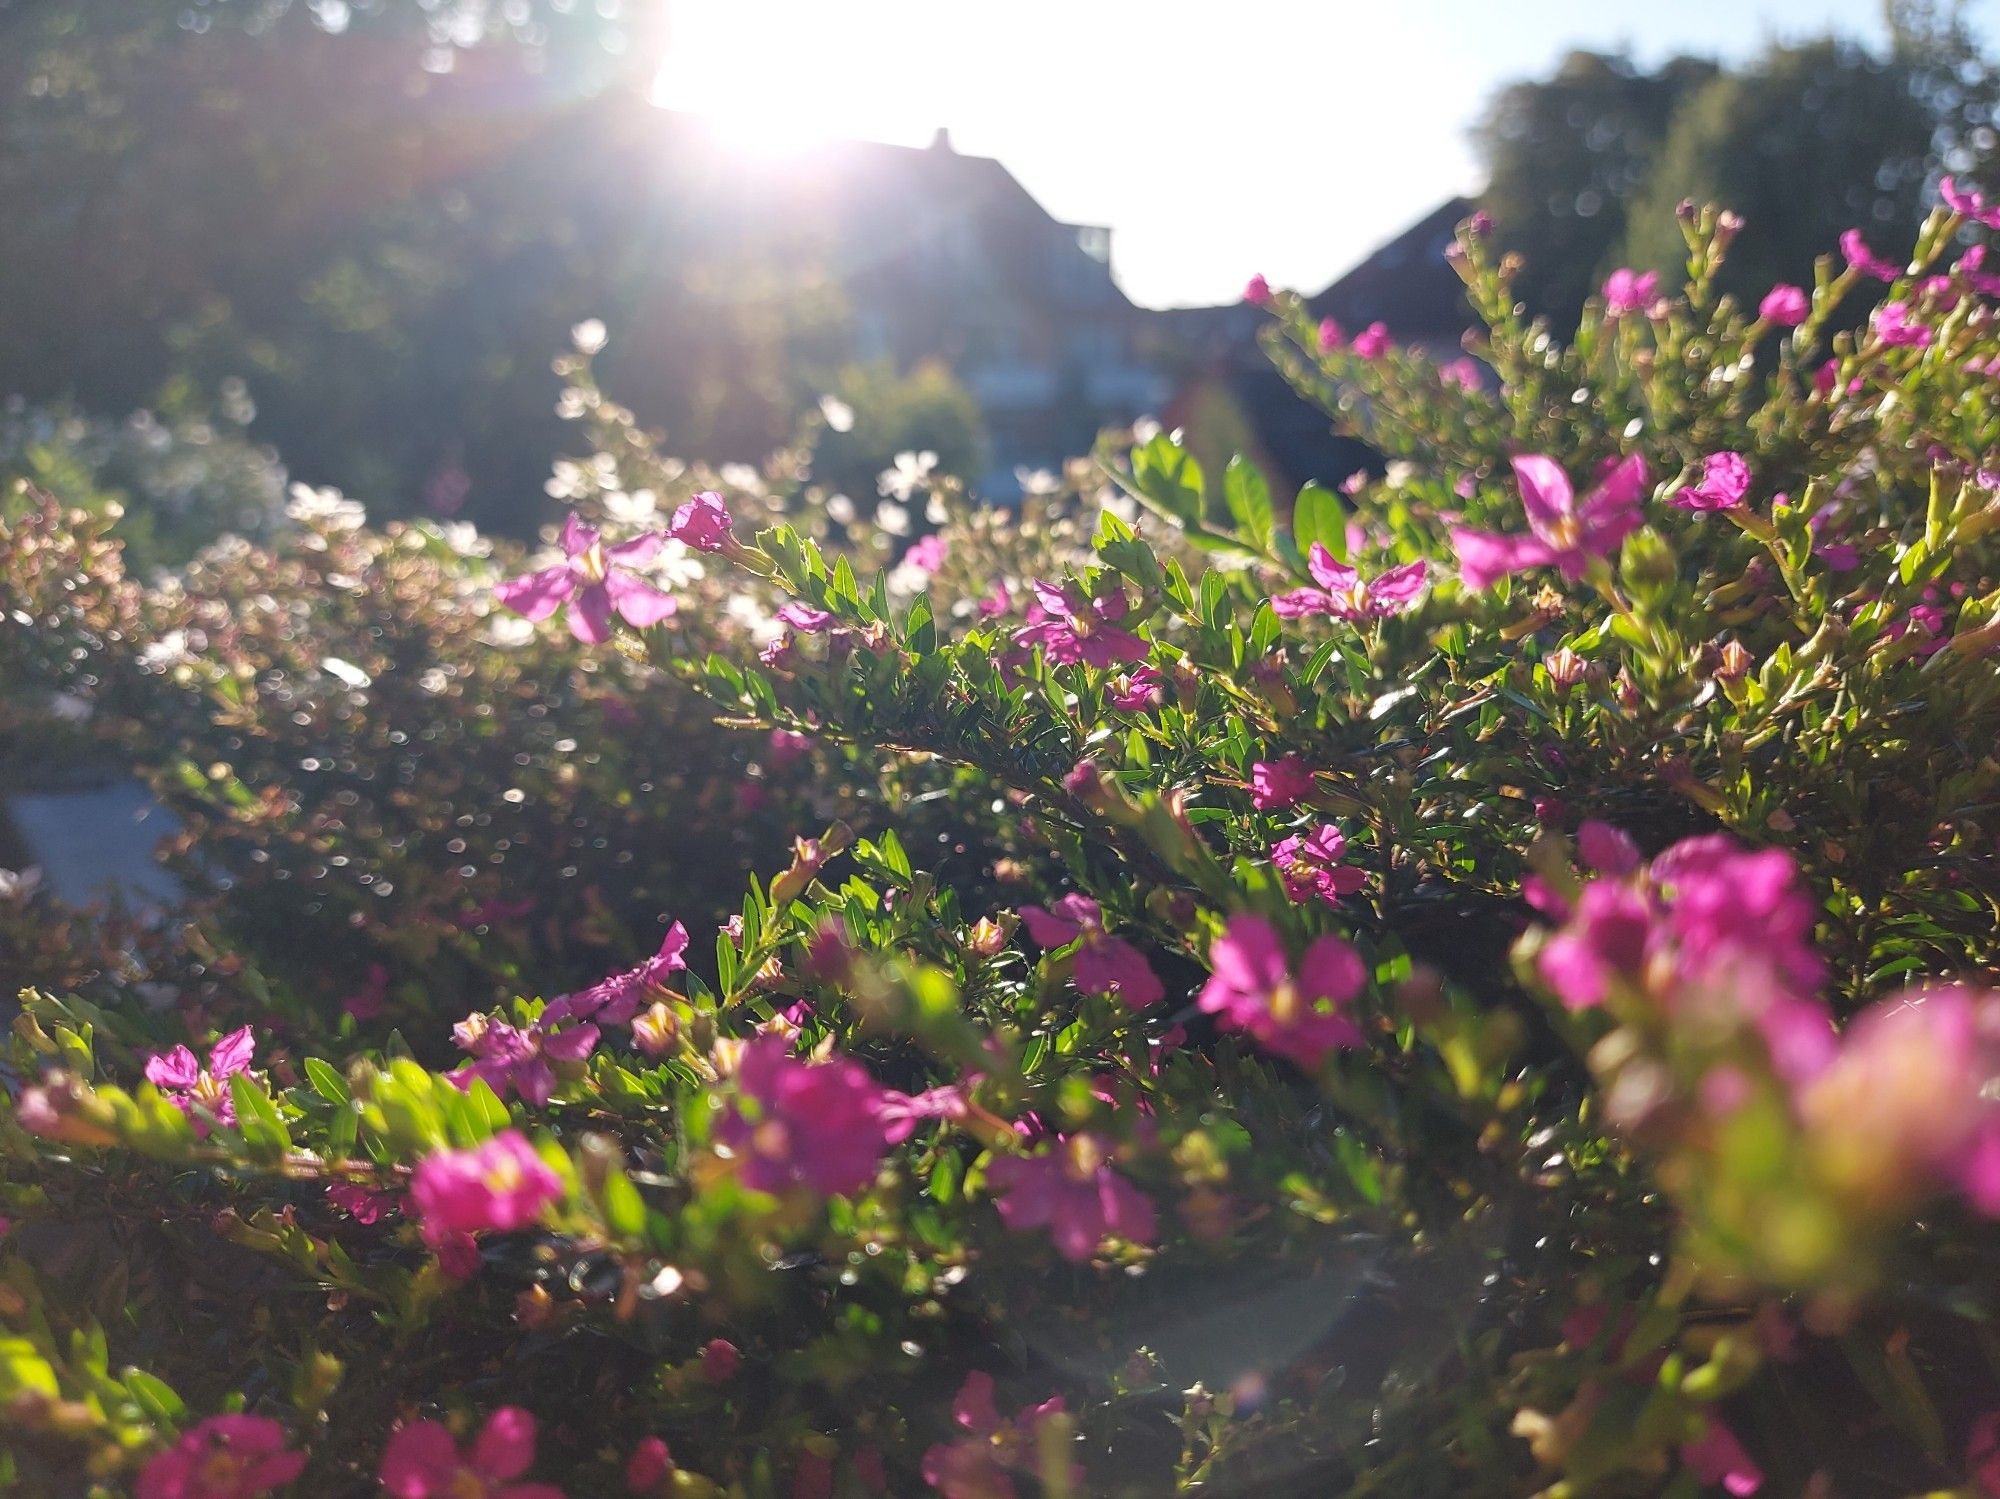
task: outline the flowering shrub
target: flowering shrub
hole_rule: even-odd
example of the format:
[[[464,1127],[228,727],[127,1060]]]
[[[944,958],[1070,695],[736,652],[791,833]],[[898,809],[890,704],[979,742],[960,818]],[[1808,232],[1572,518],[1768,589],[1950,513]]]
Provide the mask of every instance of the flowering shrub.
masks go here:
[[[98,545],[51,509],[16,532],[11,669],[90,688],[104,718],[193,749],[191,857],[229,875],[190,928],[210,975],[148,1007],[112,972],[34,983],[13,1029],[0,1375],[10,1477],[32,1492],[894,1495],[2000,1493],[1992,1323],[2000,1308],[2000,991],[1993,990],[2000,709],[1994,315],[1963,205],[1934,213],[1873,317],[1824,334],[1879,266],[1825,261],[1815,287],[1748,312],[1711,289],[1737,222],[1689,212],[1686,286],[1621,272],[1567,344],[1521,318],[1475,219],[1453,252],[1484,327],[1446,370],[1378,334],[1328,337],[1292,295],[1260,286],[1273,354],[1302,391],[1395,460],[1384,480],[1302,491],[1287,522],[1251,464],[1210,477],[1170,433],[1129,434],[1016,516],[964,507],[952,482],[913,468],[872,528],[804,480],[707,486],[657,454],[572,356],[565,406],[597,439],[557,486],[578,511],[547,560],[469,561],[442,531],[369,532],[326,503],[276,555],[209,557],[163,593],[52,565]],[[812,767],[781,810],[795,839],[734,889],[736,744],[771,779]],[[345,1017],[287,968],[281,923],[335,914],[355,946]],[[297,790],[308,731],[353,799]],[[391,869],[403,903],[301,869]],[[677,544],[703,576],[644,574]]]

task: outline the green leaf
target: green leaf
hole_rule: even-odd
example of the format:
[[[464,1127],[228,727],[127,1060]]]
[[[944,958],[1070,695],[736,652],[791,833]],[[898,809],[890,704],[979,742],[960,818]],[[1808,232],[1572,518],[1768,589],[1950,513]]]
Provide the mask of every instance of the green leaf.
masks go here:
[[[1293,532],[1301,552],[1309,554],[1313,543],[1321,545],[1337,560],[1346,562],[1346,509],[1339,496],[1316,483],[1308,483],[1299,492],[1294,508]]]
[[[283,1151],[292,1147],[289,1131],[271,1098],[245,1073],[236,1073],[229,1079],[232,1098],[237,1116],[237,1127],[247,1144],[268,1151]]]
[[[1273,506],[1268,483],[1256,466],[1239,455],[1230,460],[1225,473],[1225,500],[1242,533],[1262,547],[1268,547],[1275,528]]]
[[[1205,500],[1204,478],[1200,465],[1188,451],[1162,432],[1132,454],[1135,483],[1142,497],[1167,515],[1185,524],[1199,524],[1204,514]]]
[[[345,1105],[351,1101],[351,1096],[344,1080],[336,1069],[321,1058],[307,1057],[302,1064],[314,1091],[322,1098],[331,1103]]]

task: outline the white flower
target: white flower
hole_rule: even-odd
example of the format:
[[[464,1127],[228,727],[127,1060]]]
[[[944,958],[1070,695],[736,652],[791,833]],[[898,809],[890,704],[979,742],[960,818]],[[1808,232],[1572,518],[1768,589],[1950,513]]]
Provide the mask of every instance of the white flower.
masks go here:
[[[680,541],[669,539],[663,546],[653,561],[644,571],[673,592],[706,576],[706,571],[699,554]]]
[[[164,674],[175,666],[191,663],[195,658],[188,631],[177,629],[167,633],[141,650],[137,658],[139,666],[147,672]]]
[[[877,525],[886,533],[900,537],[908,534],[911,528],[909,512],[904,506],[885,499],[878,505],[875,517]]]
[[[1161,423],[1155,418],[1147,416],[1136,419],[1133,423],[1131,429],[1132,438],[1135,444],[1142,445],[1149,442],[1162,431]]]
[[[855,519],[856,508],[852,500],[844,494],[836,493],[826,500],[824,508],[829,518],[842,525],[847,525]]]
[[[1015,469],[1014,476],[1024,496],[1052,496],[1061,490],[1061,481],[1055,473],[1046,469],[1031,469],[1021,465]]]
[[[878,476],[878,485],[883,495],[907,502],[919,488],[926,485],[930,474],[937,464],[939,456],[933,451],[925,450],[921,452],[905,452],[897,454],[892,468],[884,471]]]
[[[723,611],[725,616],[749,635],[753,641],[760,643],[776,638],[784,633],[785,626],[756,599],[747,593],[735,593],[724,602]]]
[[[572,338],[578,351],[586,355],[594,355],[604,348],[608,340],[607,326],[599,319],[589,319],[574,326],[571,331]]]
[[[848,433],[854,425],[855,414],[853,408],[831,394],[820,397],[819,407],[829,429],[838,433]]]
[[[86,722],[93,717],[95,710],[94,704],[88,699],[77,694],[58,692],[52,694],[48,704],[50,713],[59,721],[72,724]]]
[[[372,677],[365,671],[342,658],[330,656],[320,662],[321,669],[353,689],[360,690],[372,686]]]
[[[471,557],[486,557],[492,554],[492,542],[481,536],[473,523],[462,521],[434,522],[434,530],[441,540],[460,556]]]
[[[0,899],[14,899],[27,900],[41,884],[42,872],[38,866],[30,866],[18,871],[0,869]]]
[[[1419,470],[1415,464],[1405,460],[1396,460],[1386,466],[1384,478],[1387,486],[1393,489],[1406,487],[1418,477]]]
[[[660,517],[657,495],[651,489],[641,489],[629,493],[618,490],[609,491],[601,497],[607,516],[613,521],[636,527],[651,527]]]
[[[305,525],[316,525],[327,531],[349,531],[359,529],[366,521],[365,508],[359,503],[346,498],[336,489],[329,487],[316,489],[302,482],[291,485],[290,498],[284,510],[290,519]]]
[[[763,494],[765,490],[764,480],[758,470],[750,465],[741,463],[726,463],[718,471],[718,476],[726,487],[748,494]]]
[[[913,598],[916,594],[928,591],[931,575],[927,570],[904,561],[896,565],[885,575],[885,585],[891,596],[899,600]]]
[[[523,617],[509,613],[495,613],[489,617],[482,637],[487,645],[502,649],[518,648],[532,641],[536,633],[534,624]]]

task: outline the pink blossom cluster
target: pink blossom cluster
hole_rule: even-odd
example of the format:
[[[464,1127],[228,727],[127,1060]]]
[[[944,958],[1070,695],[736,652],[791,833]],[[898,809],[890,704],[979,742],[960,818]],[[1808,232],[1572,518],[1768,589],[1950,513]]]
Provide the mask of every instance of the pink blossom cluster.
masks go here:
[[[1339,937],[1323,936],[1309,944],[1294,971],[1277,930],[1260,916],[1238,915],[1211,945],[1209,959],[1212,973],[1198,999],[1200,1009],[1215,1016],[1223,1029],[1245,1033],[1267,1050],[1309,1069],[1316,1068],[1331,1051],[1363,1045],[1362,1033],[1344,1009],[1362,992],[1367,975],[1359,954]]]
[[[999,1214],[1011,1230],[1046,1228],[1060,1255],[1077,1262],[1087,1259],[1108,1236],[1150,1246],[1156,1235],[1156,1216],[1151,1200],[1111,1167],[1108,1147],[1094,1135],[1078,1134],[1058,1139],[1051,1148],[1036,1155],[999,1157],[987,1167],[987,1180],[997,1196]]]
[[[886,1115],[889,1096],[853,1059],[840,1056],[817,1062],[795,1059],[785,1038],[766,1034],[746,1044],[734,1072],[739,1101],[716,1126],[715,1142],[736,1160],[740,1180],[754,1190],[779,1194],[799,1185],[819,1195],[847,1195],[861,1190],[873,1180],[881,1158],[893,1140],[907,1134],[909,1125],[897,1135]]]
[[[1028,905],[1019,912],[1029,934],[1041,947],[1054,949],[1078,942],[1074,968],[1075,982],[1082,993],[1118,996],[1128,1008],[1141,1009],[1160,1001],[1165,989],[1140,951],[1125,940],[1106,934],[1100,903],[1082,894],[1068,894],[1051,903],[1051,908]]]
[[[1107,579],[1090,595],[1074,582],[1060,587],[1040,580],[1031,584],[1036,601],[1027,609],[1027,623],[1013,634],[1015,645],[1025,648],[1039,647],[1051,663],[1067,665],[1082,664],[1100,668],[1143,660],[1149,651],[1145,642],[1117,624],[1130,610],[1125,594],[1115,579]]]
[[[945,1499],[1015,1499],[1017,1492],[1012,1475],[1036,1476],[1040,1473],[1039,1432],[1044,1424],[1066,1410],[1061,1396],[1022,1409],[1010,1418],[1002,1419],[996,1406],[993,1377],[977,1370],[967,1376],[953,1403],[953,1422],[966,1434],[952,1442],[933,1445],[923,1456],[921,1470],[924,1480]],[[1080,1469],[1072,1476],[1072,1485],[1082,1482]]]

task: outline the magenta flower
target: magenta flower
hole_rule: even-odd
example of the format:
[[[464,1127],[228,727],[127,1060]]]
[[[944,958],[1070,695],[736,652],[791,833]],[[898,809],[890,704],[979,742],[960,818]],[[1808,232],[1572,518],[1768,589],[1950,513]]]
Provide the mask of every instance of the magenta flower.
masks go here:
[[[1742,455],[1732,451],[1721,451],[1706,457],[1701,478],[1697,484],[1686,486],[1667,497],[1669,505],[1688,510],[1713,510],[1740,507],[1743,503],[1751,482],[1750,470]]]
[[[1709,1416],[1703,1436],[1681,1445],[1680,1456],[1687,1469],[1701,1484],[1719,1486],[1736,1499],[1745,1499],[1761,1490],[1765,1475],[1730,1430],[1718,1419]]]
[[[1585,886],[1564,927],[1541,947],[1537,962],[1543,980],[1569,1010],[1583,1010],[1601,1004],[1615,981],[1635,979],[1644,960],[1652,928],[1652,910],[1642,893],[1625,884],[1600,879]]]
[[[378,962],[369,964],[367,982],[359,989],[343,997],[341,1001],[342,1011],[360,1022],[371,1021],[380,1017],[386,1009],[390,974],[384,965]]]
[[[1041,581],[1031,584],[1038,603],[1028,624],[1013,634],[1016,645],[1041,648],[1048,661],[1057,664],[1084,664],[1101,668],[1117,663],[1143,660],[1148,649],[1144,641],[1114,624],[1129,612],[1123,589],[1113,580],[1105,580],[1095,597],[1086,598],[1074,584],[1062,589]]]
[[[1639,848],[1629,835],[1609,823],[1594,819],[1585,821],[1578,827],[1577,842],[1580,861],[1599,874],[1620,877],[1637,871],[1642,861]]]
[[[818,609],[796,600],[783,606],[777,612],[777,619],[803,634],[813,634],[826,633],[834,623],[836,617],[830,612]]]
[[[1783,327],[1795,327],[1804,323],[1810,313],[1810,298],[1802,288],[1792,284],[1780,283],[1773,286],[1759,304],[1759,317],[1766,322]]]
[[[1309,797],[1313,793],[1314,781],[1312,769],[1300,757],[1287,755],[1275,760],[1253,762],[1251,769],[1251,797],[1253,806],[1261,810],[1269,810],[1291,806]]]
[[[798,732],[781,728],[772,728],[767,739],[767,756],[770,767],[774,770],[783,770],[809,753],[812,741],[810,737]]]
[[[544,1207],[563,1196],[563,1183],[519,1131],[508,1128],[472,1150],[441,1150],[425,1158],[414,1170],[409,1195],[410,1204],[421,1221],[425,1238],[434,1246],[447,1236],[490,1230],[514,1231],[537,1223]]]
[[[1060,1255],[1074,1263],[1087,1259],[1112,1234],[1135,1244],[1151,1245],[1157,1227],[1152,1201],[1110,1167],[1103,1144],[1088,1134],[1079,1134],[1058,1140],[1052,1150],[1031,1157],[1009,1156],[992,1160],[986,1178],[998,1195],[996,1204],[1007,1227],[1017,1231],[1046,1227]]]
[[[1981,1416],[1974,1424],[1968,1438],[1966,1461],[1972,1476],[1988,1499],[2000,1499],[2000,1409],[1994,1409]]]
[[[703,1377],[713,1384],[724,1384],[734,1378],[740,1368],[741,1358],[739,1349],[729,1340],[717,1338],[705,1344],[699,1352],[699,1361]]]
[[[397,1200],[392,1194],[376,1192],[353,1182],[332,1182],[327,1185],[326,1196],[330,1205],[363,1225],[379,1222],[384,1213],[395,1210]]]
[[[934,574],[940,570],[948,554],[948,545],[941,535],[933,533],[919,539],[908,548],[903,557],[903,563],[927,575]]]
[[[595,1049],[600,1034],[597,1025],[583,1024],[557,1030],[549,1028],[545,1017],[524,1029],[475,1013],[453,1027],[454,1042],[475,1059],[449,1076],[460,1089],[468,1088],[474,1078],[483,1079],[503,1101],[511,1090],[536,1107],[546,1104],[556,1088],[556,1075],[551,1062],[581,1062]]]
[[[560,1489],[548,1484],[513,1482],[535,1461],[536,1423],[532,1414],[518,1407],[503,1407],[493,1412],[479,1432],[469,1453],[462,1453],[444,1424],[427,1420],[414,1421],[393,1433],[383,1455],[378,1475],[383,1488],[394,1499],[564,1499]]]
[[[1253,305],[1264,306],[1270,302],[1272,294],[1268,281],[1262,274],[1254,274],[1246,284],[1243,293],[1243,300]]]
[[[2000,229],[2000,205],[1988,205],[1980,192],[1975,189],[1960,187],[1952,176],[1946,176],[1940,181],[1939,190],[1941,198],[1952,212],[1976,221],[1990,228]]]
[[[1627,266],[1613,271],[1602,286],[1607,317],[1619,318],[1648,309],[1656,297],[1660,278],[1656,271],[1636,272]]]
[[[1364,1044],[1359,1028],[1339,1010],[1361,993],[1367,974],[1356,950],[1335,936],[1323,936],[1310,943],[1295,975],[1291,972],[1278,932],[1260,916],[1238,915],[1210,947],[1211,976],[1199,996],[1199,1008],[1216,1016],[1223,1029],[1247,1033],[1267,1050],[1309,1069],[1316,1068],[1330,1051]]]
[[[237,1122],[229,1078],[249,1071],[255,1044],[251,1027],[245,1026],[219,1039],[212,1048],[205,1069],[186,1045],[178,1045],[170,1052],[149,1057],[143,1076],[194,1122],[197,1135],[207,1134],[204,1114],[229,1127]]]
[[[231,1414],[206,1418],[184,1433],[173,1447],[151,1458],[138,1479],[135,1499],[256,1499],[296,1479],[307,1461],[303,1453],[287,1450],[285,1429],[277,1422],[265,1417]]]
[[[654,1494],[673,1470],[674,1466],[670,1450],[663,1439],[655,1435],[642,1438],[634,1447],[627,1460],[624,1471],[624,1482],[628,1492],[637,1495]]]
[[[1386,354],[1391,346],[1390,332],[1384,323],[1376,320],[1353,336],[1352,349],[1356,356],[1365,360],[1375,360]]]
[[[1141,1009],[1164,998],[1164,987],[1138,949],[1122,939],[1106,935],[1098,902],[1079,894],[1069,894],[1053,902],[1053,911],[1037,906],[1024,906],[1019,913],[1032,939],[1045,948],[1058,948],[1080,940],[1073,969],[1078,990],[1091,995],[1117,995],[1129,1009]]]
[[[1009,1474],[1037,1475],[1040,1471],[1038,1433],[1042,1424],[1065,1410],[1061,1396],[1022,1410],[1006,1421],[998,1415],[992,1376],[975,1371],[967,1376],[954,1402],[953,1421],[968,1434],[954,1442],[933,1444],[922,1457],[921,1472],[926,1482],[946,1499],[1015,1499],[1017,1492]],[[1081,1484],[1081,1472],[1072,1467],[1072,1490]]]
[[[666,533],[669,538],[681,542],[693,550],[712,553],[721,551],[730,539],[732,518],[719,494],[714,492],[699,492],[675,511]]]
[[[1582,577],[1591,558],[1610,556],[1642,522],[1639,500],[1649,477],[1643,460],[1635,453],[1602,470],[1598,485],[1579,505],[1568,477],[1554,460],[1542,455],[1519,455],[1512,460],[1531,535],[1497,535],[1454,526],[1450,532],[1463,583],[1471,590],[1482,591],[1503,575],[1552,564],[1570,581]]]
[[[1866,276],[1888,283],[1894,283],[1902,274],[1902,268],[1881,258],[1869,247],[1858,228],[1850,228],[1840,236],[1840,248],[1850,268]]]
[[[1270,855],[1288,897],[1296,903],[1316,898],[1329,904],[1337,903],[1341,895],[1359,890],[1367,882],[1364,872],[1341,864],[1347,845],[1343,834],[1334,826],[1327,823],[1306,834],[1289,836],[1274,846]]]
[[[1320,587],[1295,589],[1272,597],[1272,609],[1281,617],[1295,618],[1316,614],[1352,621],[1385,617],[1409,610],[1426,583],[1428,566],[1421,560],[1387,569],[1371,582],[1364,581],[1356,570],[1337,561],[1322,543],[1314,542],[1309,552],[1308,569]]]
[[[1347,342],[1347,335],[1341,324],[1335,318],[1327,317],[1319,323],[1317,331],[1317,341],[1320,351],[1325,354],[1331,354],[1344,348]]]
[[[1441,382],[1467,392],[1474,392],[1480,389],[1483,383],[1482,367],[1479,362],[1468,356],[1461,356],[1441,366],[1438,371]]]
[[[686,968],[684,955],[690,941],[683,924],[677,921],[670,926],[657,953],[631,969],[610,975],[584,990],[560,997],[545,1009],[541,1023],[550,1027],[565,1019],[595,1021],[611,1024],[628,1024],[655,994],[668,988],[668,975]]]
[[[1912,319],[1908,305],[1901,301],[1890,301],[1877,308],[1870,321],[1876,336],[1891,347],[1926,347],[1932,343],[1934,335],[1930,327]]]
[[[534,622],[547,618],[567,601],[569,628],[576,639],[598,645],[609,639],[613,612],[635,628],[647,628],[673,615],[678,604],[669,596],[626,569],[641,566],[655,558],[666,540],[660,532],[647,533],[606,549],[598,532],[571,513],[560,537],[566,561],[498,584],[494,594],[504,606]]]
[[[740,1099],[716,1127],[715,1142],[738,1161],[741,1181],[754,1190],[778,1194],[798,1185],[820,1195],[848,1195],[868,1186],[889,1143],[884,1116],[884,1092],[858,1063],[842,1056],[814,1064],[793,1058],[784,1039],[764,1035],[746,1045],[735,1074]]]
[[[1167,680],[1161,672],[1149,665],[1142,665],[1115,681],[1110,697],[1113,706],[1121,711],[1132,712],[1146,711],[1159,706],[1164,702],[1167,691]]]

